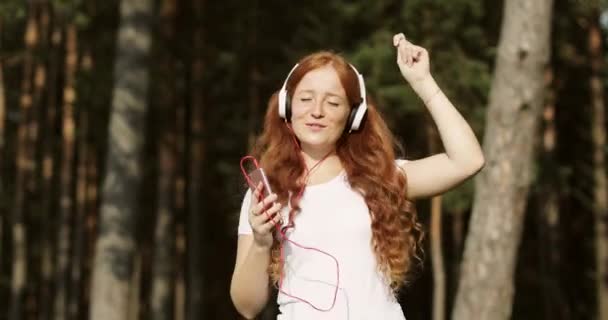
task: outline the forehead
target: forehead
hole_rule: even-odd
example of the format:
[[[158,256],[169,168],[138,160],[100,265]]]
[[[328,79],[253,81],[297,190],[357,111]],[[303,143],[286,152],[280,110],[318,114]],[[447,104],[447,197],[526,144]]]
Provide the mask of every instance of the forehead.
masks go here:
[[[295,90],[296,93],[303,91],[326,92],[337,94],[341,96],[345,96],[345,91],[335,69],[330,65],[329,65],[312,70],[305,74],[297,86]]]

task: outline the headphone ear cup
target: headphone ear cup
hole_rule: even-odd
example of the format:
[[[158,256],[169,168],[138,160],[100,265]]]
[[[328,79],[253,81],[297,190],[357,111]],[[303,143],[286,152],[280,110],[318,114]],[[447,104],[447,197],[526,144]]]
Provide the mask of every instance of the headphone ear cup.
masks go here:
[[[285,114],[287,122],[291,122],[291,98],[289,94],[287,92],[285,99]]]
[[[353,130],[353,125],[359,106],[354,106],[351,110],[348,120],[346,124],[345,129],[349,130],[349,131]]]

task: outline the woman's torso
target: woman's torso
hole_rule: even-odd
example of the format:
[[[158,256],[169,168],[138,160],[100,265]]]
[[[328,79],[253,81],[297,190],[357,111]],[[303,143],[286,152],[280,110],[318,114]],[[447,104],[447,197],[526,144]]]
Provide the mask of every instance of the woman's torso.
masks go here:
[[[339,268],[339,278],[336,263],[332,257],[315,250],[307,250],[287,241],[284,242],[285,265],[284,270],[284,281],[277,299],[280,313],[278,320],[320,319],[344,319],[355,320],[372,319],[401,320],[405,319],[400,306],[392,294],[377,267],[376,259],[371,244],[371,220],[368,208],[362,196],[351,189],[343,172],[336,177],[327,182],[307,187],[300,202],[301,211],[295,218],[295,228],[287,231],[287,237],[299,245],[314,248],[330,254],[337,259]],[[319,311],[297,298],[306,300],[319,309],[330,309],[329,311]],[[331,308],[336,285],[339,287],[335,305]],[[285,208],[283,214],[289,211]],[[288,294],[298,298],[289,297]]]

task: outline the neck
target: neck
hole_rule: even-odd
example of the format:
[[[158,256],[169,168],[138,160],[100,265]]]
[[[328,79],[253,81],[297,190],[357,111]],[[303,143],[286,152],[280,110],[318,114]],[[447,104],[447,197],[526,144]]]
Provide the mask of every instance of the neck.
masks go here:
[[[303,148],[301,152],[307,168],[311,169],[310,168],[316,165],[319,161],[323,160],[324,163],[334,163],[337,161],[339,164],[339,158],[336,152],[335,148],[320,149],[316,149],[312,150],[308,148]]]

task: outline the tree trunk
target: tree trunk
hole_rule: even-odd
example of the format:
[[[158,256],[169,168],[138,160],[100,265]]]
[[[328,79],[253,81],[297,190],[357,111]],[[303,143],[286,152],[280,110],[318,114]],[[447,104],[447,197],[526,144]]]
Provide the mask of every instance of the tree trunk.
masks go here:
[[[133,255],[135,248],[135,225],[138,206],[134,192],[138,189],[142,176],[140,159],[143,147],[144,123],[147,106],[146,100],[148,88],[148,61],[151,39],[151,21],[153,13],[153,2],[149,0],[122,0],[120,8],[120,18],[118,34],[117,53],[115,65],[115,85],[110,122],[106,170],[106,174],[103,185],[98,237],[94,262],[90,319],[95,320],[125,320],[128,315],[130,282],[133,269]]]
[[[431,225],[430,232],[432,269],[433,281],[433,320],[445,320],[445,315],[446,277],[444,263],[442,248],[442,200],[441,196],[436,196],[431,199]],[[427,134],[430,154],[435,154],[439,152],[438,141],[438,137],[435,129],[432,123],[428,122],[427,129]]]
[[[185,173],[183,169],[185,149],[185,123],[186,119],[185,114],[185,107],[182,101],[178,101],[176,107],[176,121],[175,125],[176,133],[175,156],[174,160],[177,165],[175,170],[174,189],[174,225],[171,235],[176,236],[176,244],[174,253],[177,261],[177,265],[181,267],[176,269],[175,275],[175,320],[185,320],[186,316],[186,268],[184,267],[186,264],[186,231],[185,222],[182,217],[185,210]]]
[[[86,244],[85,240],[86,234],[85,222],[87,211],[87,188],[88,142],[89,123],[88,122],[88,112],[87,108],[84,104],[80,104],[78,127],[78,138],[79,140],[77,149],[76,192],[76,201],[74,225],[74,230],[72,240],[73,246],[70,264],[70,286],[68,304],[69,319],[77,320],[79,316],[82,303],[83,291],[83,273]],[[85,72],[90,72],[90,64],[87,62],[82,64],[82,70]],[[83,61],[90,61],[90,51],[83,56]]]
[[[3,70],[4,70],[2,61],[0,58],[0,198],[5,197],[5,183],[2,179],[3,176],[5,144],[5,129],[6,107],[5,88]],[[2,269],[4,258],[3,234],[5,211],[5,206],[0,204],[0,274]],[[2,24],[3,22],[0,16],[0,34],[2,34]]]
[[[42,212],[41,233],[40,237],[41,241],[41,256],[40,271],[41,281],[39,298],[40,320],[50,319],[52,312],[52,305],[51,290],[54,271],[54,265],[53,261],[56,230],[56,225],[53,218],[55,205],[54,199],[56,194],[54,190],[56,178],[55,173],[55,148],[56,144],[55,139],[57,110],[58,82],[60,59],[59,53],[63,38],[61,20],[57,15],[53,24],[49,48],[50,52],[49,62],[48,101],[45,107],[46,111],[44,123],[44,135],[46,139],[42,146],[42,182],[41,189],[42,201],[41,208]]]
[[[556,149],[557,133],[555,119],[555,90],[553,84],[553,73],[550,68],[546,73],[546,83],[549,87],[547,93],[547,100],[544,105],[543,116],[542,150],[540,154],[541,174],[539,181],[539,186],[538,207],[540,211],[537,215],[539,232],[539,249],[538,256],[540,269],[543,303],[544,319],[570,319],[568,305],[561,294],[559,270],[561,245],[559,238],[560,232],[559,187],[560,183],[556,155]]]
[[[453,257],[450,262],[449,273],[447,277],[449,280],[449,290],[450,294],[447,300],[453,303],[450,299],[454,299],[456,290],[458,286],[462,254],[463,242],[465,230],[465,209],[457,208],[451,212],[452,221],[451,224],[451,244],[450,246]]]
[[[27,145],[28,169],[27,195],[37,200],[39,189],[38,183],[39,181],[37,156],[42,145],[39,141],[40,122],[42,121],[43,115],[41,104],[47,83],[47,76],[46,63],[45,59],[37,57],[35,65],[33,82],[31,115],[28,122],[28,141]],[[41,0],[36,6],[38,11],[40,11],[38,20],[36,24],[39,29],[37,31],[38,37],[37,46],[39,47],[37,51],[47,50],[48,46],[48,31],[50,23],[50,16],[45,1]]]
[[[445,286],[446,280],[443,256],[441,245],[441,237],[442,229],[441,225],[442,221],[442,203],[441,196],[436,196],[431,199],[431,231],[430,235],[431,241],[431,247],[433,283],[433,320],[445,320],[445,299],[446,291]]]
[[[27,211],[31,213],[32,217],[27,227],[36,230],[46,229],[48,225],[42,223],[44,218],[42,214],[44,209],[38,200],[42,197],[41,183],[44,175],[43,161],[41,154],[44,145],[52,142],[53,134],[41,140],[40,131],[45,124],[46,108],[41,104],[48,95],[47,89],[48,83],[48,74],[47,70],[48,60],[45,55],[38,54],[50,49],[49,40],[51,17],[49,3],[45,0],[41,0],[36,3],[38,14],[38,22],[39,46],[34,73],[32,100],[32,114],[28,122],[28,140],[27,147],[28,167],[27,198],[35,201],[28,201]],[[40,306],[41,274],[38,268],[33,268],[28,283],[28,290],[26,311],[28,319],[35,319],[40,313]],[[40,266],[43,258],[41,249],[46,241],[43,237],[44,231],[30,233],[28,265]]]
[[[79,294],[71,296],[78,299],[80,304],[77,317],[82,319],[89,314],[89,307],[91,303],[91,271],[93,258],[98,205],[98,159],[97,151],[99,144],[94,133],[97,129],[95,125],[95,101],[100,95],[98,90],[94,89],[89,91],[86,98],[81,100],[81,104],[87,111],[83,118],[87,122],[86,129],[80,136],[86,138],[81,140],[81,146],[79,150],[79,159],[84,159],[84,169],[78,170],[85,173],[85,177],[79,179],[84,185],[84,199],[80,200],[78,205],[79,215],[83,220],[81,224],[78,224],[81,229],[81,253]],[[87,78],[94,77],[98,69],[96,69],[95,40],[90,37],[83,37],[83,47],[85,47],[80,64],[83,73]],[[85,7],[85,13],[94,20],[98,15],[95,2],[89,0]]]
[[[86,193],[87,201],[86,208],[87,206],[86,222],[85,226],[86,230],[86,249],[85,266],[86,280],[84,283],[85,289],[84,287],[85,297],[83,315],[89,315],[89,307],[91,304],[91,279],[96,236],[99,204],[99,174],[98,155],[97,150],[92,147],[98,145],[96,140],[94,141],[89,149],[87,149],[87,189]]]
[[[588,47],[591,65],[590,92],[591,96],[592,116],[591,134],[593,143],[593,153],[594,201],[593,207],[595,222],[596,277],[597,319],[608,319],[608,187],[606,175],[606,165],[605,154],[606,146],[605,105],[602,78],[603,59],[602,40],[602,35],[599,24],[599,2],[594,0],[589,22]]]
[[[256,53],[258,38],[257,32],[258,24],[258,4],[257,0],[250,1],[251,8],[249,14],[248,41],[248,51],[252,53],[248,59],[249,65],[249,79],[248,83],[249,109],[249,114],[247,118],[248,150],[252,150],[254,146],[256,135],[256,125],[259,121],[258,111],[260,98],[259,89],[259,82],[260,74],[257,61],[258,54]]]
[[[174,161],[176,162],[174,181],[174,225],[171,235],[175,237],[175,243],[174,252],[176,264],[180,268],[176,268],[174,276],[175,282],[175,298],[174,302],[175,310],[174,320],[186,320],[186,297],[187,293],[186,276],[187,254],[186,245],[187,239],[184,215],[185,211],[186,193],[186,174],[184,169],[186,149],[185,135],[186,129],[186,114],[185,99],[174,99],[175,111],[174,133],[175,139]],[[177,83],[186,82],[181,73],[176,72],[174,78]],[[183,93],[176,86],[173,90],[175,97],[182,97]],[[201,272],[201,270],[196,271]]]
[[[63,93],[62,122],[62,153],[60,177],[60,202],[57,252],[56,256],[54,308],[54,319],[59,320],[67,319],[67,304],[69,281],[69,266],[73,211],[73,173],[75,133],[74,105],[76,98],[75,80],[78,60],[77,37],[77,32],[75,24],[71,22],[66,27],[66,41],[65,80]]]
[[[172,319],[174,307],[173,293],[175,280],[175,212],[173,204],[176,188],[175,182],[176,174],[176,151],[177,147],[176,130],[176,113],[177,105],[175,87],[176,76],[175,67],[175,58],[167,48],[171,48],[175,35],[175,21],[177,6],[176,0],[163,0],[161,10],[161,43],[160,48],[161,74],[164,81],[159,81],[160,101],[159,113],[160,129],[158,144],[158,176],[157,191],[158,207],[155,226],[151,302],[151,320],[167,320]]]
[[[189,181],[188,188],[187,241],[188,251],[187,286],[187,320],[198,320],[203,318],[205,304],[203,294],[204,285],[203,280],[204,268],[202,262],[202,246],[203,242],[202,235],[203,223],[202,218],[204,214],[201,207],[203,180],[204,154],[204,143],[203,139],[204,129],[204,104],[203,97],[204,91],[197,89],[202,87],[205,67],[203,57],[205,38],[205,31],[203,25],[204,0],[192,0],[193,9],[196,23],[193,39],[193,54],[191,88],[190,130],[189,135],[190,139],[190,150],[188,162]]]
[[[24,37],[26,49],[24,55],[24,68],[21,88],[20,109],[20,117],[17,132],[16,155],[16,165],[15,196],[12,211],[12,235],[13,245],[11,295],[8,320],[18,320],[24,318],[24,302],[27,274],[27,239],[25,221],[25,198],[29,179],[30,167],[28,151],[32,150],[28,147],[28,126],[32,113],[32,88],[34,61],[33,53],[38,41],[38,34],[37,21],[35,17],[34,6],[31,2],[28,6],[28,17]]]
[[[186,298],[186,286],[184,268],[178,268],[175,277],[175,283],[174,298],[176,309],[175,307],[174,318],[176,320],[185,320],[185,307],[184,309]],[[185,226],[183,221],[176,224],[175,233],[175,247],[176,265],[183,265],[186,260],[186,241]]]
[[[137,320],[141,319],[140,313],[141,311],[141,300],[140,295],[141,291],[142,267],[143,260],[141,252],[136,252],[134,259],[132,276],[130,281],[131,285],[130,295],[129,300],[129,307],[127,319],[130,320]]]
[[[489,319],[498,320],[510,318],[514,291],[513,277],[518,247],[521,239],[527,197],[532,177],[532,168],[535,145],[544,96],[544,70],[548,62],[550,49],[549,45],[552,10],[552,0],[529,1],[525,0],[513,0],[504,2],[504,14],[494,77],[490,93],[484,144],[487,165],[476,179],[473,210],[462,263],[461,276],[452,319]]]

